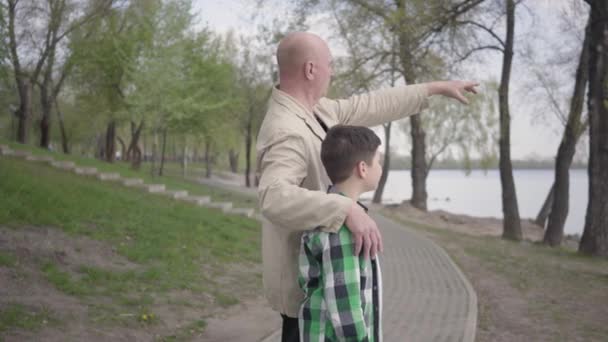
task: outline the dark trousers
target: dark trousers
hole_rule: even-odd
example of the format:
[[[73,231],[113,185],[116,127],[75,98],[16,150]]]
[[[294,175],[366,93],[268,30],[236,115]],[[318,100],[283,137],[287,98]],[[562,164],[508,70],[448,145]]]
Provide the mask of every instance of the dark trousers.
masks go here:
[[[282,329],[282,337],[281,342],[299,342],[299,334],[298,319],[296,318],[289,317],[285,315],[281,314],[283,320]]]

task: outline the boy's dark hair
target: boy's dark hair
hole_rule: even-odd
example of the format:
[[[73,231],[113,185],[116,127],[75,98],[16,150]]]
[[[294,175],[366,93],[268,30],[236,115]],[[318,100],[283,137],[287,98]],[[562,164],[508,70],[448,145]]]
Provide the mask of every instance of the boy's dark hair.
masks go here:
[[[333,184],[339,183],[344,181],[350,177],[354,167],[361,161],[371,164],[377,149],[381,142],[377,135],[370,129],[366,127],[358,126],[337,125],[331,128],[327,133],[326,137],[321,146],[321,159],[328,175]]]

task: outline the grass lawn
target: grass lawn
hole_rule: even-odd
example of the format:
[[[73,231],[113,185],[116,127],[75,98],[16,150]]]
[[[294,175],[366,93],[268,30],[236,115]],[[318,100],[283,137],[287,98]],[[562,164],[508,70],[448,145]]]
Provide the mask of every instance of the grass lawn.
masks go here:
[[[260,264],[260,229],[257,221],[237,216],[229,216],[216,211],[146,193],[142,191],[55,169],[43,164],[2,157],[0,162],[0,226],[7,237],[16,236],[14,241],[23,241],[24,237],[41,232],[52,241],[53,236],[62,235],[56,240],[68,243],[47,255],[34,248],[18,247],[0,244],[0,271],[13,275],[27,284],[40,279],[62,295],[73,297],[86,306],[84,324],[116,326],[137,330],[143,328],[157,338],[171,340],[202,331],[205,325],[203,317],[213,314],[216,309],[229,306],[258,293],[261,289]],[[41,320],[60,327],[68,316],[58,308],[38,309],[8,302],[8,298],[0,299],[0,337],[5,331],[39,329]],[[98,257],[102,259],[115,255],[130,267],[106,268],[84,262],[70,262],[70,252],[90,258],[96,251],[96,240],[110,252]],[[94,166],[105,171],[119,172],[125,176],[146,178],[122,165],[112,165],[71,157],[77,164]],[[181,309],[193,311],[190,318],[175,318],[172,312]],[[179,330],[167,329],[167,320],[179,320]],[[88,239],[91,251],[71,242]],[[187,182],[166,182],[182,189]],[[209,190],[201,186],[201,193]]]
[[[479,311],[477,341],[605,341],[608,334],[608,260],[588,257],[566,248],[551,248],[532,242],[513,242],[490,236],[481,237],[464,234],[410,220],[393,209],[384,209],[383,213],[433,240],[446,250],[469,279],[477,293]]]

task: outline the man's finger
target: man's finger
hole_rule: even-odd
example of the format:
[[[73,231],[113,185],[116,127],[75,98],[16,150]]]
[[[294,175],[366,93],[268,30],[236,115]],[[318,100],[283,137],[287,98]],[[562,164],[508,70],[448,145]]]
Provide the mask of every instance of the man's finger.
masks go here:
[[[379,230],[377,230],[378,244],[378,251],[381,253],[385,252],[384,251],[383,247],[383,243],[381,234]]]
[[[361,234],[356,234],[358,235],[354,235],[355,243],[353,253],[358,256],[360,254],[362,246],[362,238]]]
[[[367,234],[365,235],[364,236],[363,250],[364,252],[364,258],[369,258],[370,254],[371,244],[371,240],[369,235]]]
[[[372,231],[371,236],[371,242],[370,255],[372,259],[375,259],[377,254],[378,248],[378,237],[376,233]]]
[[[460,92],[457,92],[456,98],[461,102],[464,104],[469,104],[469,102],[467,98],[463,96]]]

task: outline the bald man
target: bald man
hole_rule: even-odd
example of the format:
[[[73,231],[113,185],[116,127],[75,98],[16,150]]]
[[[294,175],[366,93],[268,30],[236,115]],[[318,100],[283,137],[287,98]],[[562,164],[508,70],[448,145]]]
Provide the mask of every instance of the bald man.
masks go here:
[[[261,174],[258,190],[259,202],[263,218],[262,250],[263,258],[263,278],[265,294],[271,305],[283,318],[283,341],[299,341],[297,316],[304,295],[297,284],[299,243],[303,231],[320,227],[329,232],[336,232],[344,222],[351,231],[355,242],[355,254],[363,253],[365,257],[373,257],[382,250],[382,238],[376,224],[357,203],[347,197],[336,194],[325,193],[330,181],[321,163],[320,148],[328,128],[337,124],[374,126],[416,114],[428,106],[427,99],[433,95],[443,95],[468,103],[462,92],[475,92],[476,83],[460,81],[433,82],[385,89],[351,97],[343,100],[333,100],[325,98],[333,72],[332,67],[332,55],[325,41],[312,33],[296,32],[288,35],[280,42],[277,51],[277,60],[279,68],[279,84],[273,91],[269,100],[268,109],[260,130],[257,141],[258,166]]]

